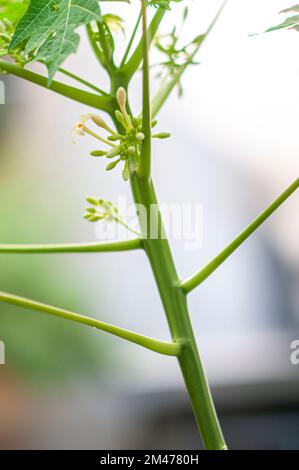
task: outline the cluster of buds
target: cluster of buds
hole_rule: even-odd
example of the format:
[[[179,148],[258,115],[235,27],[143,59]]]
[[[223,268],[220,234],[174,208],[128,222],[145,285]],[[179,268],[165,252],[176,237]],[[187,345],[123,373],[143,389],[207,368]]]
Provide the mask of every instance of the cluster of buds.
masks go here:
[[[98,222],[99,220],[114,221],[119,221],[119,214],[118,209],[114,206],[112,202],[103,199],[99,199],[92,197],[87,197],[86,200],[91,206],[87,208],[83,217],[91,222]]]
[[[90,205],[87,209],[83,217],[90,222],[96,222],[100,221],[109,222],[114,222],[119,224],[123,226],[127,230],[139,236],[141,234],[128,225],[123,219],[119,212],[118,208],[111,202],[100,198],[100,199],[92,197],[87,197],[86,200]]]
[[[9,47],[11,40],[13,32],[13,28],[14,29],[12,24],[8,19],[4,18],[2,22],[0,19],[0,54],[5,53],[6,53]]]
[[[14,32],[14,26],[11,21],[6,18],[2,19],[4,20],[0,20],[0,57],[5,55],[9,53],[18,64],[23,65],[27,63],[30,59],[28,54],[23,51],[21,47],[9,52],[9,48]]]
[[[141,156],[141,146],[145,136],[142,130],[142,123],[140,118],[134,118],[128,114],[126,107],[126,90],[122,87],[118,89],[116,97],[119,107],[115,112],[115,116],[117,120],[123,128],[123,133],[117,133],[99,116],[91,113],[81,116],[80,121],[75,127],[73,131],[73,137],[80,136],[88,134],[105,144],[109,148],[106,150],[96,150],[90,153],[94,157],[105,157],[112,160],[106,167],[108,171],[113,170],[119,163],[124,162],[122,174],[124,180],[127,181],[128,179],[138,167]],[[87,121],[92,121],[94,124],[108,132],[109,135],[105,138],[91,130],[87,125]],[[165,138],[170,137],[170,133],[160,133],[151,136],[154,138]],[[152,121],[152,128],[156,125],[157,121]]]

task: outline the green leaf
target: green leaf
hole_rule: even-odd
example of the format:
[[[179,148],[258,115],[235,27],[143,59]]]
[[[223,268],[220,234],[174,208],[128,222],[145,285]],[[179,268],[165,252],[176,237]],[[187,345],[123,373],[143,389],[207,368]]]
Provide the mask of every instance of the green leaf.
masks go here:
[[[295,16],[291,16],[288,18],[283,22],[273,27],[269,28],[266,32],[269,32],[287,28],[289,29],[293,29],[298,30],[299,28],[299,15],[293,15]],[[299,12],[299,4],[298,4],[291,7],[285,9],[280,12],[280,13]]]
[[[292,11],[295,12],[299,12],[299,4],[297,4],[293,6],[285,9],[280,12],[282,13],[287,13]]]
[[[45,62],[48,69],[50,81],[58,69],[69,55],[76,52],[80,38],[76,31],[79,26],[86,24],[94,20],[98,20],[100,16],[100,10],[97,0],[31,0],[30,4],[25,14],[19,22],[15,31],[10,47],[11,51],[22,44],[27,54],[35,52],[34,60]]]

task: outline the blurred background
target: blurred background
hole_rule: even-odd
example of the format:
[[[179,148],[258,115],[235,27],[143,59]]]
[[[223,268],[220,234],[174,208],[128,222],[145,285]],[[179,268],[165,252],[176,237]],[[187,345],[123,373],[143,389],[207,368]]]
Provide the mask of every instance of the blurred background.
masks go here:
[[[175,92],[159,116],[159,129],[172,132],[172,138],[154,145],[153,170],[161,203],[201,204],[203,208],[203,244],[197,251],[186,250],[183,240],[171,240],[180,275],[190,275],[219,251],[298,176],[298,121],[297,112],[299,65],[299,34],[292,30],[257,35],[281,20],[277,12],[292,5],[290,1],[229,0],[221,18],[199,54],[200,65],[191,67],[183,80],[183,99]],[[0,448],[71,449],[197,449],[200,444],[178,366],[172,358],[160,356],[99,332],[62,320],[0,304],[0,339],[6,346],[6,365],[0,365]],[[294,194],[227,262],[189,297],[191,317],[228,444],[233,449],[299,449],[299,367],[290,363],[291,342],[299,338],[299,249],[298,194]],[[96,241],[95,227],[82,218],[87,194],[115,201],[121,196],[131,200],[129,188],[117,170],[107,174],[101,161],[88,157],[95,144],[86,137],[73,146],[70,130],[88,108],[9,76],[5,76],[6,104],[0,107],[0,243],[42,243]],[[170,337],[155,285],[145,256],[141,253],[131,253],[72,255],[0,255],[0,285],[3,290],[76,311],[162,339]],[[79,53],[68,60],[65,67],[104,88],[107,84],[107,79],[90,53],[83,30]],[[191,0],[188,26],[183,34],[188,40],[205,31],[220,5],[219,1]],[[120,14],[131,29],[138,12],[138,0],[133,0],[131,5],[104,5],[103,11]],[[174,3],[161,31],[168,32],[179,21],[183,6]],[[136,115],[140,109],[141,86],[139,75],[131,86],[131,98]],[[124,49],[124,38],[119,34],[120,51]]]

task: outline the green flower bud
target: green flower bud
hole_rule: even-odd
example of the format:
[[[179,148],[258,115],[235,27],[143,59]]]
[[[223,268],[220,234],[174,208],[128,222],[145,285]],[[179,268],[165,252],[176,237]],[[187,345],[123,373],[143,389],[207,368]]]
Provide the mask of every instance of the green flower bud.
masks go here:
[[[106,156],[107,152],[106,151],[98,150],[97,151],[93,151],[89,154],[94,157],[99,157]]]
[[[120,160],[119,159],[115,161],[110,163],[106,166],[106,170],[109,171],[115,168],[117,164],[118,164]]]
[[[161,132],[163,133],[159,133],[152,136],[154,138],[165,139],[170,137],[171,135],[170,133],[166,132]]]
[[[118,145],[117,147],[113,147],[106,155],[107,158],[112,158],[120,154],[121,149]]]
[[[122,174],[122,176],[125,182],[126,181],[129,179],[129,172],[128,161],[126,161]]]
[[[132,155],[133,154],[134,154],[136,150],[134,146],[131,146],[127,148],[127,153]]]
[[[153,120],[151,123],[151,127],[153,128],[157,125],[158,121],[157,120]]]
[[[86,197],[86,201],[91,204],[94,205],[98,205],[98,201],[93,197]]]
[[[90,222],[96,222],[104,218],[102,217],[104,216],[96,215],[95,216],[91,216],[89,219]]]
[[[127,129],[127,126],[124,118],[122,114],[119,110],[116,110],[115,112],[115,116],[119,123],[120,122],[122,124],[125,129]]]
[[[110,141],[114,141],[121,140],[124,136],[120,134],[114,134],[109,136],[106,138]]]
[[[143,139],[144,141],[145,136],[144,133],[140,132],[139,131],[136,135],[136,139],[141,142]]]
[[[140,119],[138,117],[134,117],[133,120],[133,125],[136,129],[140,124]]]

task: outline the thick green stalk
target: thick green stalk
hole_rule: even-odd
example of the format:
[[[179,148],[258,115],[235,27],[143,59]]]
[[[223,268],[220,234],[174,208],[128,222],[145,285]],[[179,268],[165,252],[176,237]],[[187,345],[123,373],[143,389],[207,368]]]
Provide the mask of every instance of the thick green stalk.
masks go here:
[[[151,168],[151,113],[150,94],[149,71],[149,60],[148,56],[149,40],[147,30],[147,17],[146,13],[147,5],[147,0],[142,0],[142,15],[143,37],[142,43],[143,47],[143,98],[142,129],[145,137],[142,143],[142,157],[138,169],[138,173],[141,178],[148,179],[150,178]]]
[[[181,343],[168,343],[160,341],[154,339],[107,323],[73,312],[52,306],[26,298],[0,291],[0,302],[15,305],[30,310],[42,312],[95,328],[134,343],[161,354],[173,356],[178,355],[182,347]]]
[[[5,254],[12,253],[16,254],[20,253],[29,254],[66,253],[88,253],[111,252],[116,252],[133,250],[142,248],[141,240],[137,237],[136,239],[132,239],[120,241],[103,242],[82,244],[47,244],[49,245],[41,244],[30,245],[22,244],[23,245],[0,244],[0,254]]]
[[[298,188],[299,186],[299,177],[266,209],[243,231],[222,251],[214,258],[201,270],[190,278],[181,283],[184,292],[188,293],[198,286],[218,268],[241,244],[245,242],[247,238],[259,228],[263,222],[269,218]]]
[[[49,86],[48,78],[26,69],[10,62],[0,60],[0,72],[3,71],[9,73],[45,88],[53,91],[71,99],[84,104],[104,111],[110,114],[113,110],[113,106],[111,98],[108,96],[101,96],[61,83],[53,80]]]
[[[130,180],[135,203],[144,207],[147,215],[146,219],[142,216],[143,211],[138,211],[140,219],[141,231],[149,235],[142,241],[152,268],[166,314],[173,340],[185,344],[178,358],[181,369],[201,436],[206,449],[225,450],[226,446],[217,417],[209,387],[197,348],[195,339],[189,316],[185,292],[181,288],[167,238],[166,238],[161,215],[158,206],[157,200],[152,182],[139,178],[135,173]],[[155,240],[150,234],[159,233]],[[155,213],[154,218],[150,215],[153,208]]]

